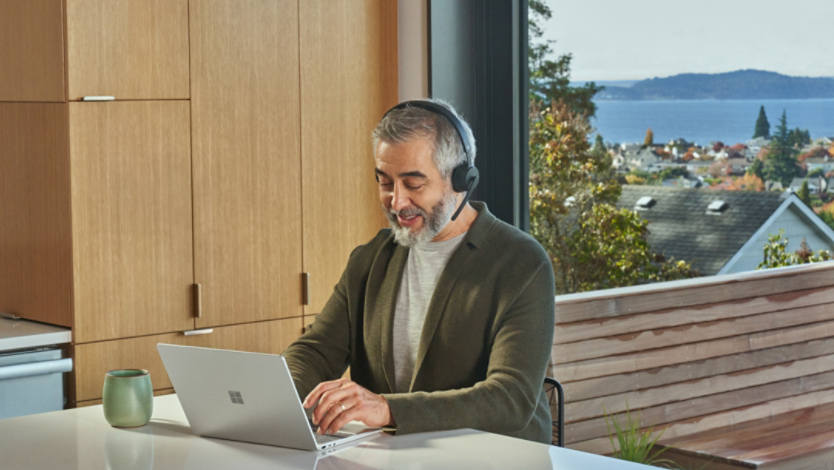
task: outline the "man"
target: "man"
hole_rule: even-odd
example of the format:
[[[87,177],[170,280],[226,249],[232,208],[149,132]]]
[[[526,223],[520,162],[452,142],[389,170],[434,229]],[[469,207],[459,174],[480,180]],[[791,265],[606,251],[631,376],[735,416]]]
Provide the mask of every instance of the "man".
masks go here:
[[[397,106],[386,114],[372,134],[380,201],[392,228],[381,230],[373,240],[353,250],[342,278],[311,329],[283,352],[307,409],[317,405],[312,418],[321,433],[333,433],[353,419],[371,426],[396,427],[398,434],[465,428],[470,428],[548,443],[551,436],[551,415],[542,385],[549,359],[555,322],[554,279],[551,263],[543,249],[533,238],[492,216],[483,203],[465,204],[457,217],[451,217],[464,201],[464,192],[454,192],[451,177],[456,166],[473,166],[475,147],[471,131],[448,104],[433,100]],[[448,118],[436,112],[439,105],[452,114]],[[351,380],[340,378],[350,365]],[[469,139],[469,159],[461,139]],[[452,123],[458,118],[463,134]]]

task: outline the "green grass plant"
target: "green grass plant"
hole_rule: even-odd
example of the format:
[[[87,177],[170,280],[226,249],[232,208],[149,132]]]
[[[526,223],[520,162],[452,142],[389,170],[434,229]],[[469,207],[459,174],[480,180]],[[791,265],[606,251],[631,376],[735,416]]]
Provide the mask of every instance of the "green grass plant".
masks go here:
[[[639,418],[632,419],[629,408],[626,402],[626,421],[625,426],[621,425],[618,418],[613,414],[609,415],[603,406],[610,442],[614,451],[613,457],[623,460],[647,465],[660,466],[675,466],[671,460],[659,458],[665,449],[654,450],[655,445],[666,430],[661,431],[656,437],[652,438],[654,425],[641,432]],[[614,442],[615,435],[619,445],[619,451]]]

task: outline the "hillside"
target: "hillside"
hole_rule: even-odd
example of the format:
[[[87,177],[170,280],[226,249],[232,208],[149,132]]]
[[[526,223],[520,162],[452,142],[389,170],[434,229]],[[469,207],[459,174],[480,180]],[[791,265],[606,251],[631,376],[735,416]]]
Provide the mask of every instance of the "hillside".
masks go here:
[[[834,78],[793,77],[772,72],[753,70],[740,70],[733,72],[714,74],[683,74],[662,78],[654,78],[640,81],[629,87],[607,86],[605,90],[599,93],[596,98],[602,100],[705,100],[714,99],[718,100],[729,99],[799,99],[834,98]]]

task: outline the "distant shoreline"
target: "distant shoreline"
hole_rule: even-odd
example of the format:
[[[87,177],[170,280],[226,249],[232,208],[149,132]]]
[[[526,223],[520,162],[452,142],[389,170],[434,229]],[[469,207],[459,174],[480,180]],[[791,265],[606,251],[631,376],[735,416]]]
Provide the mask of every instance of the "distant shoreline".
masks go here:
[[[740,70],[732,72],[715,74],[704,74],[690,73],[661,78],[655,78],[637,81],[606,81],[594,82],[606,88],[595,96],[595,100],[605,101],[712,100],[720,101],[729,100],[762,100],[766,99],[799,100],[824,99],[834,98],[834,78],[826,77],[794,77],[766,71],[754,70]]]

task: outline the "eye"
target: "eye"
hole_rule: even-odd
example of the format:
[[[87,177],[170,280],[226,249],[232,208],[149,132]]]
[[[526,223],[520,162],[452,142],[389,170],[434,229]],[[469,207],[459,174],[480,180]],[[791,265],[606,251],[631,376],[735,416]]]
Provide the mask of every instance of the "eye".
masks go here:
[[[407,188],[411,190],[415,190],[419,189],[423,187],[423,185],[415,185],[417,186],[411,185],[406,185]]]

